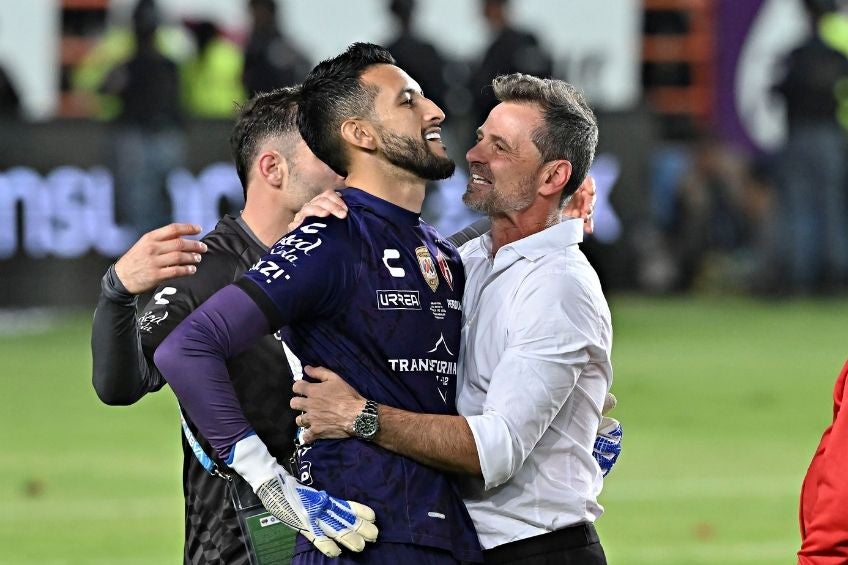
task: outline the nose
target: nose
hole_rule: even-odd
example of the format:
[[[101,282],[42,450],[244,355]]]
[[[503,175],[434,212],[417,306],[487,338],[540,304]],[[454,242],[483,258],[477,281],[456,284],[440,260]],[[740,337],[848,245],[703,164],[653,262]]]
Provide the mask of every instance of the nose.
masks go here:
[[[428,105],[426,109],[425,116],[427,121],[435,121],[440,123],[443,122],[446,116],[444,112],[436,103],[429,99],[425,99]]]
[[[474,163],[480,163],[484,162],[482,149],[481,147],[482,143],[478,141],[467,151],[466,155],[466,159],[469,164]]]

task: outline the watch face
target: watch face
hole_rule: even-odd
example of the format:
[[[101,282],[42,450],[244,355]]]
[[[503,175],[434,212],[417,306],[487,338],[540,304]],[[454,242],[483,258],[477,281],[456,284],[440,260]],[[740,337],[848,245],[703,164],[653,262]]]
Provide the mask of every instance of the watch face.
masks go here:
[[[353,432],[359,437],[365,439],[369,439],[373,437],[378,430],[378,418],[376,414],[365,413],[363,412],[356,417],[353,424]]]

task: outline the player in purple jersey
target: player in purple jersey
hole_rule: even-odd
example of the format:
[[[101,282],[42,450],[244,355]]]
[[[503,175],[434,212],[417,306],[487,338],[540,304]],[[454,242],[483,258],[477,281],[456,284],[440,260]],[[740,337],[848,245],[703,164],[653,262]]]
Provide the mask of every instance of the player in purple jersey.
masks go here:
[[[376,510],[381,540],[356,559],[343,557],[341,563],[450,563],[481,560],[480,547],[469,516],[449,476],[372,444],[375,402],[404,409],[449,415],[454,414],[463,274],[456,249],[419,218],[427,181],[449,177],[455,169],[441,142],[440,125],[445,116],[382,47],[355,43],[343,54],[319,64],[303,82],[299,121],[301,135],[315,154],[348,181],[343,197],[350,211],[348,219],[306,220],[300,228],[284,237],[241,280],[217,293],[173,331],[156,352],[156,363],[198,428],[223,458],[251,484],[268,510],[285,519],[277,507],[291,481],[247,423],[227,377],[226,360],[266,334],[288,325],[290,347],[304,363],[360,375],[355,384],[369,396],[358,419],[357,439],[321,442],[299,449],[300,480],[348,499],[361,500]],[[326,520],[307,533],[318,539],[322,530],[369,536],[349,510],[339,507],[330,510],[340,523]],[[303,541],[295,558],[296,563],[322,562],[325,556]],[[324,500],[309,499],[314,508],[324,509]],[[330,556],[327,543],[312,543]],[[345,544],[358,551],[365,542]]]
[[[602,466],[613,463],[621,430],[608,432],[611,437],[599,447],[594,435],[605,433],[602,414],[612,379],[611,355],[612,333],[610,314],[597,276],[577,246],[583,237],[579,220],[561,221],[562,207],[587,175],[599,136],[594,115],[577,89],[562,81],[516,74],[497,77],[491,85],[499,103],[477,131],[478,142],[467,153],[471,178],[462,200],[473,209],[489,215],[492,229],[460,247],[466,278],[461,352],[459,365],[458,416],[413,413],[390,406],[376,405],[376,444],[432,466],[465,473],[463,495],[478,532],[486,563],[533,565],[556,563],[600,565],[607,563],[593,524],[603,510],[596,500],[602,486]],[[297,417],[305,443],[317,438],[344,438],[355,434],[359,407],[366,399],[325,368],[306,368],[317,383],[295,382],[292,407],[305,412]],[[603,457],[593,456],[593,444]]]

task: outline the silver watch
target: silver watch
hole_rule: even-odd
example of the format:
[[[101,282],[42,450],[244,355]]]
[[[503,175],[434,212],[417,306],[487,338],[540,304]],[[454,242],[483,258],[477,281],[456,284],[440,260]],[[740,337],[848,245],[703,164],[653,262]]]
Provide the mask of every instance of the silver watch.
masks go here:
[[[367,440],[372,440],[379,430],[379,425],[377,403],[372,400],[366,400],[363,410],[356,416],[353,422],[353,432],[356,437]]]

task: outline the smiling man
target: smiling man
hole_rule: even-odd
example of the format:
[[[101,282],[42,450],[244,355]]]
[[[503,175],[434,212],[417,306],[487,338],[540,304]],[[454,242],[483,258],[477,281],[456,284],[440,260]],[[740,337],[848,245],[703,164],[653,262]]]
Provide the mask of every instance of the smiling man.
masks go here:
[[[449,177],[455,169],[441,142],[440,127],[445,115],[380,46],[354,43],[345,53],[317,65],[302,84],[299,119],[300,133],[314,154],[348,180],[343,195],[349,218],[306,219],[299,229],[282,238],[241,280],[216,294],[175,329],[156,352],[156,363],[198,428],[223,458],[252,485],[268,509],[284,520],[286,513],[274,509],[291,480],[248,425],[227,377],[226,361],[263,336],[288,325],[286,341],[302,362],[350,374],[353,384],[371,400],[358,407],[353,440],[328,441],[298,450],[299,480],[348,499],[361,501],[374,508],[380,527],[380,541],[354,560],[343,556],[335,563],[451,563],[480,560],[480,547],[467,509],[446,474],[388,451],[373,443],[377,403],[414,411],[456,415],[456,374],[464,277],[457,250],[419,218],[427,181]],[[339,553],[331,546],[315,544],[324,556],[302,539],[294,563],[316,563]],[[333,511],[352,533],[369,538],[350,511],[340,507]],[[357,552],[365,542],[345,543],[344,533],[339,540]],[[309,499],[313,508],[324,509],[325,500]],[[337,525],[324,521],[319,528],[336,531]]]

